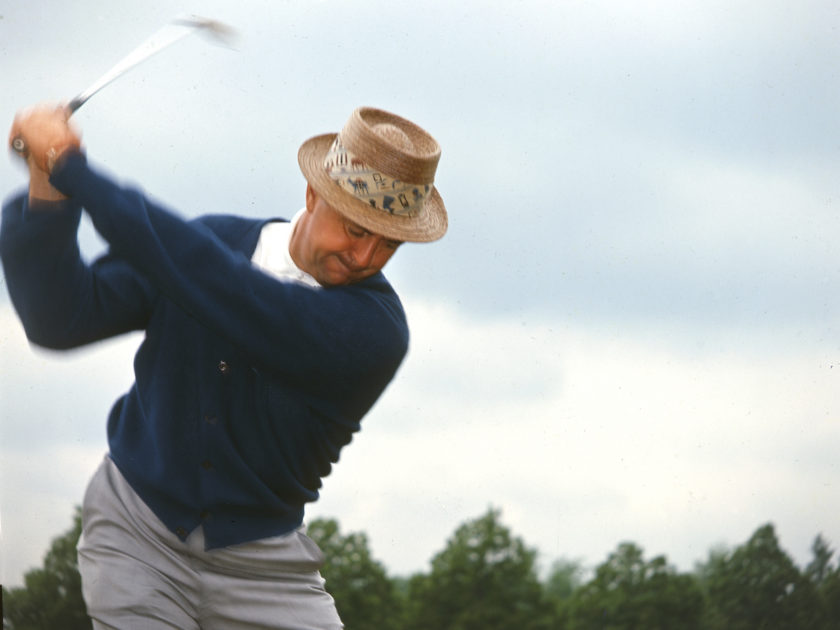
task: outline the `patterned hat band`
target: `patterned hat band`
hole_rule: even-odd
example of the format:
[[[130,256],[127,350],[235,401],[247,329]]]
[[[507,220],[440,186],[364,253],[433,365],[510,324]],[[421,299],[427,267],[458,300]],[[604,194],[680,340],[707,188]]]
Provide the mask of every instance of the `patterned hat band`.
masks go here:
[[[377,209],[392,215],[414,217],[420,212],[428,194],[432,188],[431,184],[416,184],[403,182],[383,174],[367,164],[356,156],[343,145],[339,134],[335,139],[324,160],[324,167],[329,177],[345,191],[361,201]]]

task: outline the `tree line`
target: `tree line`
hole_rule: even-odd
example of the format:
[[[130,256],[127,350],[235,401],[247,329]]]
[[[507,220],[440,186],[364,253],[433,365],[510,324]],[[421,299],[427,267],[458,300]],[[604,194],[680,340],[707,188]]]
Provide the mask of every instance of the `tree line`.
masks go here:
[[[406,577],[390,576],[382,563],[372,556],[365,532],[342,533],[336,519],[317,519],[309,524],[307,534],[318,543],[328,560],[321,571],[348,630],[668,630],[840,630],[840,567],[828,542],[818,535],[812,544],[812,560],[801,570],[781,547],[772,524],[761,525],[746,542],[731,549],[715,548],[690,572],[678,572],[663,555],[646,559],[642,548],[631,542],[622,542],[591,572],[574,560],[556,560],[544,578],[538,573],[537,552],[502,523],[500,511],[491,507],[486,513],[459,526],[439,553],[432,557],[430,571]],[[85,613],[74,547],[81,533],[81,517],[77,509],[72,528],[53,541],[41,567],[25,574],[23,586],[2,592],[5,603],[3,630],[88,630],[92,627]]]

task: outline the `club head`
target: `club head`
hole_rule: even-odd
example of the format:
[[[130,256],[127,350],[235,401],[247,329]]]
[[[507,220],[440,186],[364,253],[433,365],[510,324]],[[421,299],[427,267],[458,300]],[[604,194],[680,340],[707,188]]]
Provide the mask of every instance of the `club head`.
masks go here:
[[[176,18],[172,23],[176,25],[197,29],[196,31],[206,35],[215,43],[223,45],[233,49],[237,39],[238,39],[236,30],[224,23],[219,21],[201,17],[196,15],[189,15]]]

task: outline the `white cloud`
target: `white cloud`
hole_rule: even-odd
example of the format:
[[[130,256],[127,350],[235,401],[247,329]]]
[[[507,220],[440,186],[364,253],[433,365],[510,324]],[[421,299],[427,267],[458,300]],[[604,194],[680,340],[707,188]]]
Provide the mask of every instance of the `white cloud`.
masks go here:
[[[837,3],[607,2],[439,3],[407,10],[379,2],[363,3],[373,22],[336,4],[299,1],[235,7],[212,1],[201,11],[243,29],[243,48],[238,54],[189,42],[134,71],[79,112],[92,159],[190,215],[205,211],[283,215],[299,206],[303,183],[293,159],[297,143],[308,135],[338,128],[353,105],[368,102],[418,117],[443,142],[440,183],[451,212],[451,232],[441,244],[408,249],[392,267],[408,289],[448,297],[485,319],[407,299],[414,335],[408,362],[326,484],[324,500],[310,514],[334,513],[346,529],[364,529],[391,571],[419,570],[457,525],[493,504],[503,507],[505,521],[547,555],[573,555],[598,563],[620,539],[630,538],[685,565],[700,558],[717,541],[742,542],[762,521],[775,520],[785,545],[801,560],[818,530],[838,545],[835,456],[838,416],[833,248],[838,232],[832,138],[836,138],[835,92]],[[29,349],[6,305],[0,313],[2,508],[6,584],[17,582],[24,568],[38,564],[50,538],[64,530],[104,446],[105,418],[112,402],[129,385],[133,339],[61,357]],[[10,121],[15,107],[44,98],[69,97],[177,11],[170,3],[156,2],[125,8],[99,0],[65,9],[39,8],[37,21],[9,9],[0,25],[17,99],[0,104],[0,118]],[[394,16],[413,17],[379,41],[394,48],[372,71],[347,58],[355,41]],[[69,14],[92,16],[95,28],[84,43]],[[0,164],[4,182],[22,181],[21,170]],[[52,61],[69,52],[74,60],[58,74]],[[551,324],[534,322],[534,312],[555,314]],[[394,76],[413,77],[398,91]],[[784,305],[794,317],[773,317]]]
[[[5,586],[20,584],[24,571],[39,566],[51,540],[72,527],[73,507],[81,504],[88,479],[107,450],[105,426],[108,411],[116,398],[129,387],[132,377],[131,359],[138,340],[136,335],[68,353],[54,353],[30,347],[17,320],[8,303],[0,303],[0,374],[0,528],[0,579]]]
[[[819,353],[743,356],[720,353],[692,357],[628,337],[603,338],[583,329],[477,323],[441,309],[408,304],[414,320],[415,348],[395,383],[326,483],[323,500],[308,515],[335,515],[345,529],[368,531],[375,551],[393,572],[420,571],[458,524],[483,512],[489,504],[503,507],[505,522],[548,557],[564,555],[599,563],[620,540],[630,539],[688,569],[717,542],[741,543],[765,521],[776,521],[783,542],[799,562],[806,560],[810,541],[820,530],[831,540],[840,540],[834,516],[840,509],[840,501],[826,479],[837,479],[838,465],[824,446],[840,439],[840,399],[830,357]],[[527,381],[540,361],[554,386],[527,398],[499,398],[493,392],[509,390],[511,376]],[[483,368],[507,360],[506,370]],[[476,371],[484,381],[484,389],[475,388]],[[466,382],[462,398],[451,394]],[[435,373],[440,365],[449,366],[443,375]]]
[[[107,448],[103,443],[80,443],[52,444],[40,449],[14,450],[3,448],[0,493],[0,579],[5,587],[21,585],[24,572],[43,566],[42,560],[49,548],[51,541],[71,528],[75,506],[81,505],[87,482],[102,459]],[[36,443],[42,435],[35,429],[29,436]]]
[[[761,523],[775,521],[784,544],[800,563],[806,561],[811,538],[819,532],[836,542],[840,537],[834,516],[840,511],[836,457],[828,446],[840,440],[840,398],[831,350],[789,350],[770,345],[751,354],[714,350],[686,353],[659,340],[567,324],[519,320],[479,321],[443,306],[407,300],[414,339],[407,362],[325,484],[324,497],[307,514],[336,516],[344,529],[368,532],[374,552],[394,574],[421,570],[457,526],[493,505],[502,507],[505,521],[548,559],[561,555],[584,558],[590,564],[601,562],[620,540],[630,539],[688,569],[717,542],[740,543]],[[88,477],[103,454],[106,409],[125,388],[136,339],[131,338],[62,359],[29,349],[8,308],[3,309],[4,421],[2,493],[4,584],[17,584],[26,568],[38,565],[50,539],[68,528],[73,505],[79,504]],[[65,425],[45,424],[30,416],[9,419],[8,410],[42,409],[64,409],[74,421],[94,428],[75,436]]]

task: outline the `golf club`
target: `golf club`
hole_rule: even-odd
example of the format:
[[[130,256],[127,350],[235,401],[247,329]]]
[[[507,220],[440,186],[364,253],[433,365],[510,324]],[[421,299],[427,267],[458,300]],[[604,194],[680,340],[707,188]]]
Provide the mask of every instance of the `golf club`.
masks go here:
[[[110,69],[85,90],[72,99],[66,106],[69,117],[97,92],[133,67],[188,35],[199,31],[211,35],[216,41],[230,45],[234,35],[233,29],[222,23],[197,16],[178,17],[164,26]],[[26,156],[27,149],[23,138],[17,137],[12,140],[12,148],[21,155]]]

